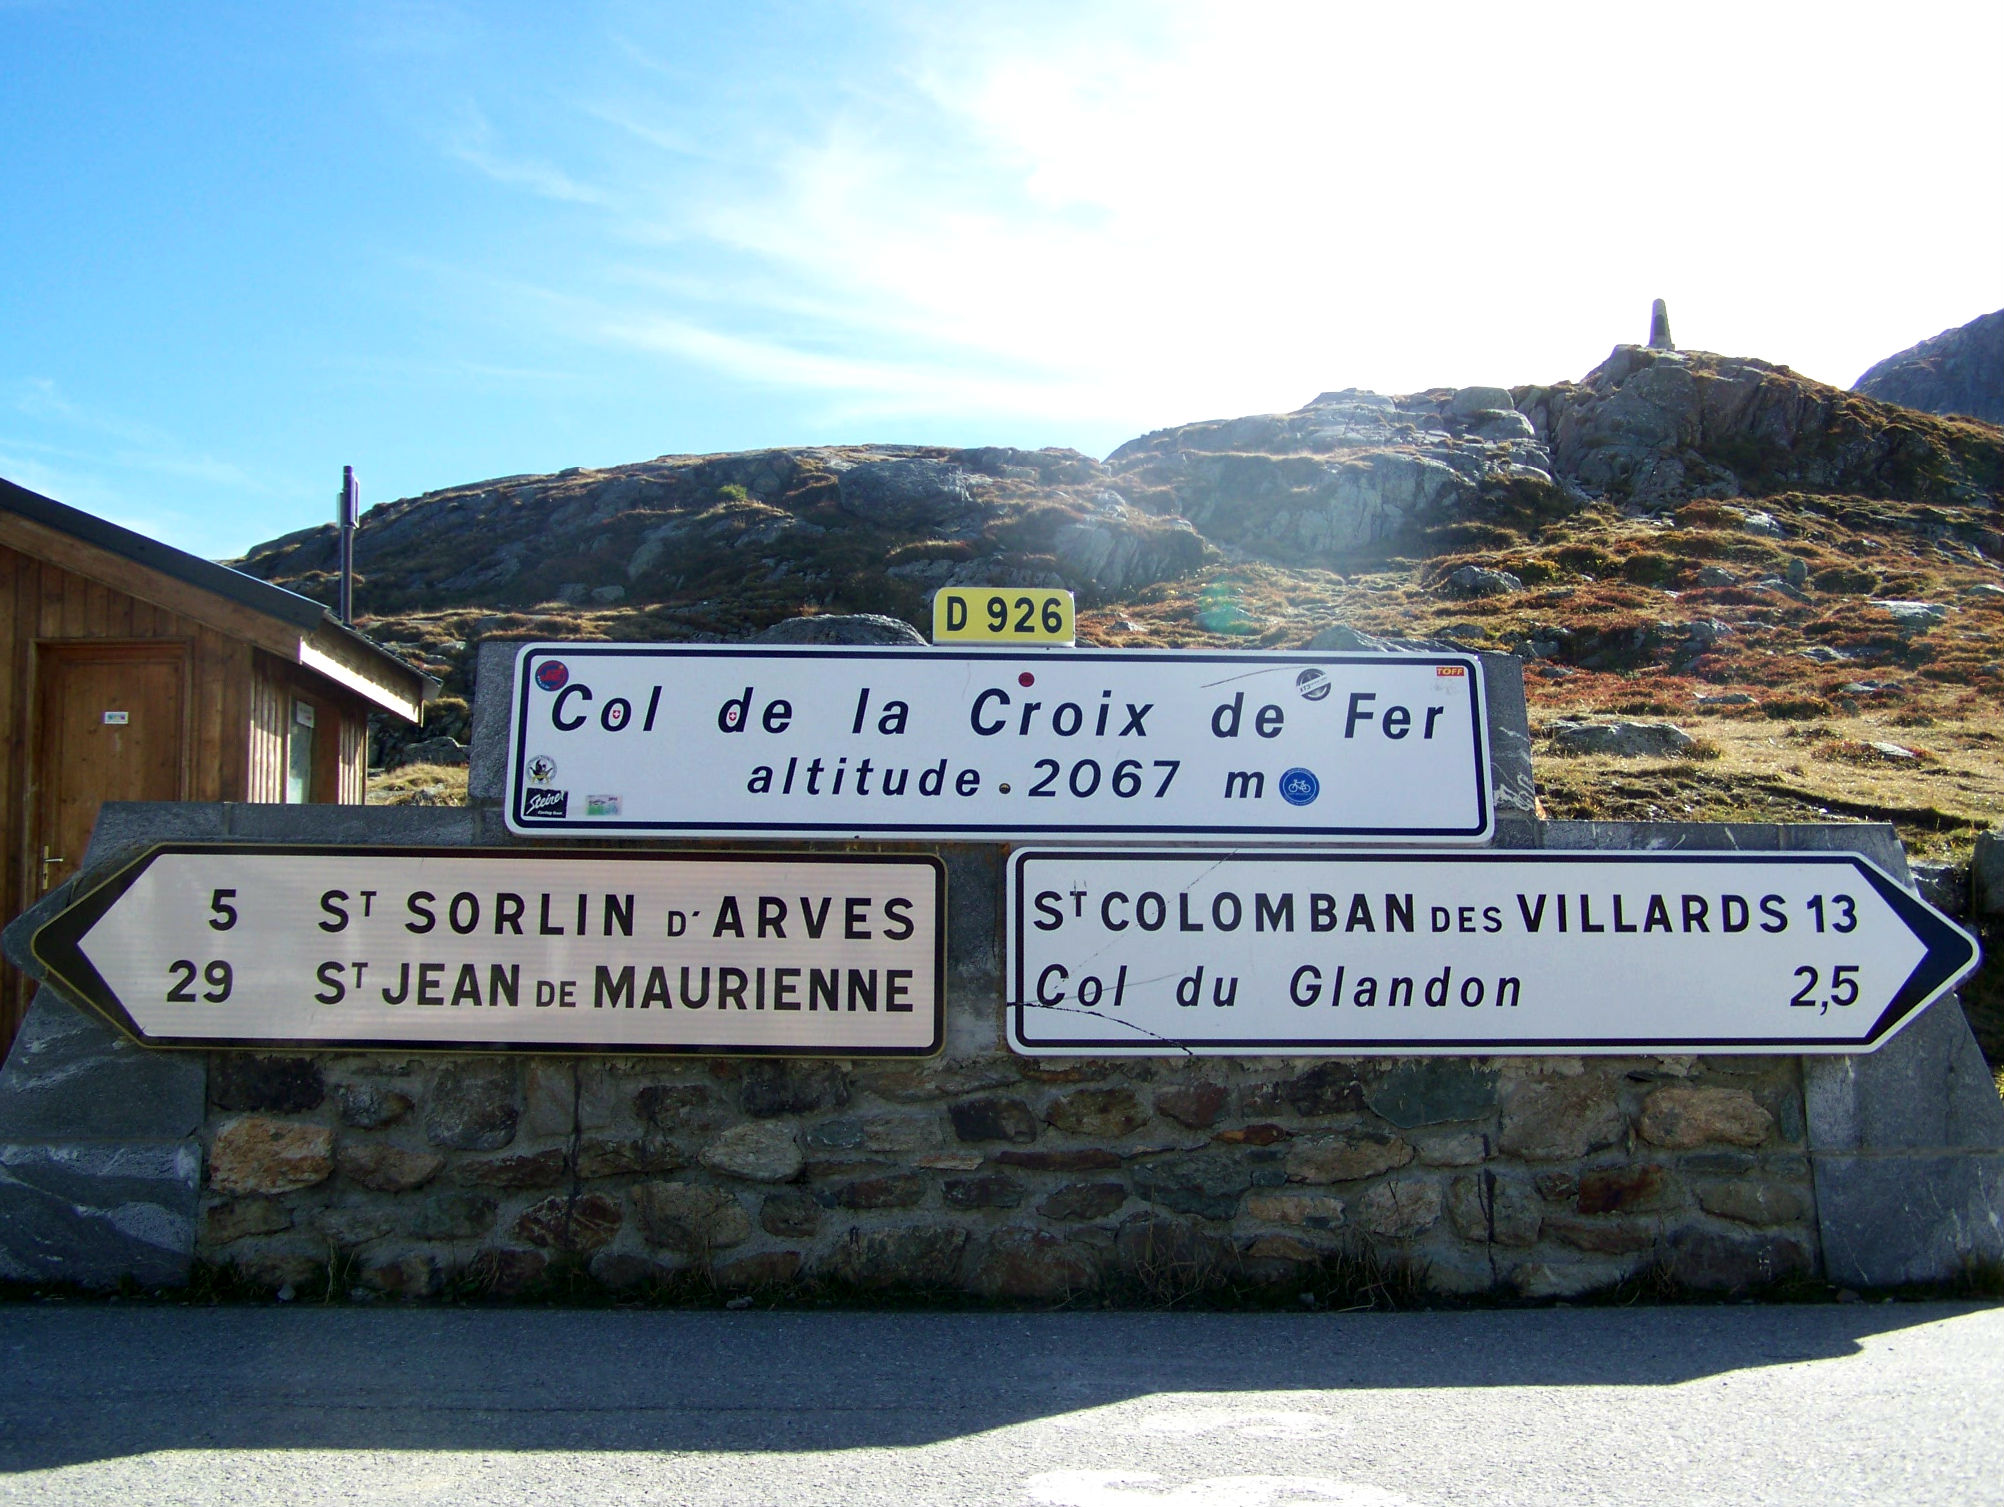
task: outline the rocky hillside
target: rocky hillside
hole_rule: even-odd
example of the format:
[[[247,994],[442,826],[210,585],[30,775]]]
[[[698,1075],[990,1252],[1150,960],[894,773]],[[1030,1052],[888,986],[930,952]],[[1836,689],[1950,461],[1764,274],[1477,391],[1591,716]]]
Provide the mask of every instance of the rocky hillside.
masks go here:
[[[1854,385],[1856,390],[1876,399],[1934,413],[1961,415],[2004,425],[2004,309],[1946,331],[1874,365]]]
[[[2004,484],[2004,433],[1875,402],[1755,361],[1623,346],[1582,381],[1543,388],[1439,390],[1396,398],[1351,390],[1323,395],[1296,412],[1189,425],[1134,439],[1101,462],[1071,451],[860,446],[659,459],[623,467],[504,478],[380,505],[366,513],[357,543],[359,613],[377,621],[471,606],[502,612],[611,609],[638,633],[736,636],[801,611],[878,610],[922,621],[929,592],[945,582],[1066,585],[1096,606],[1227,563],[1335,570],[1520,540],[1599,501],[1631,514],[1661,512],[1694,499],[1762,498],[1792,491],[1941,507],[1945,526],[1984,539]],[[324,600],[332,594],[337,540],[331,524],[256,546],[239,567]]]

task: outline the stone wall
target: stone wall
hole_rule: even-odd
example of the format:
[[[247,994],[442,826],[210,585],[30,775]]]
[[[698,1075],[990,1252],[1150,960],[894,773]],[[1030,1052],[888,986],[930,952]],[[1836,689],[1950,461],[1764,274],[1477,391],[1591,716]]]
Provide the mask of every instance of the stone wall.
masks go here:
[[[613,1288],[691,1279],[744,1289],[818,1278],[850,1288],[931,1288],[1046,1301],[1095,1291],[1157,1300],[1216,1281],[1327,1284],[1322,1263],[1395,1270],[1442,1294],[1577,1295],[1641,1275],[1730,1292],[1809,1272],[1858,1286],[1950,1279],[1970,1260],[2004,1258],[2004,1114],[1956,1000],[1945,998],[1870,1057],[1206,1059],[1035,1061],[1010,1055],[1001,1039],[1000,846],[942,845],[949,871],[947,1048],[928,1062],[864,1062],[358,1053],[294,1056],[146,1051],[44,988],[0,1079],[0,1277],[92,1283],[181,1281],[198,1257],[270,1288],[317,1294],[328,1280],[413,1297],[456,1287],[518,1293],[554,1270],[581,1269]],[[85,864],[95,873],[159,840],[507,847],[477,703],[472,809],[107,805]],[[1858,850],[1905,874],[1890,827],[1533,823],[1510,813],[1529,782],[1528,740],[1498,731],[1499,846],[1590,849]],[[7,929],[8,954],[30,969],[23,938],[70,898],[67,886]]]
[[[1443,1059],[1052,1062],[1010,1058],[995,1040],[999,992],[972,978],[953,1000],[955,1051],[923,1064],[624,1059],[211,1056],[199,1254],[271,1287],[313,1288],[345,1256],[357,1284],[399,1294],[435,1292],[452,1277],[508,1291],[568,1258],[616,1288],[692,1270],[730,1289],[822,1274],[852,1286],[942,1287],[1010,1297],[1058,1298],[1106,1285],[1144,1291],[1178,1279],[1299,1279],[1321,1257],[1364,1246],[1440,1292],[1571,1296],[1659,1266],[1694,1287],[1736,1288],[1815,1268],[1817,1244],[1800,1072],[1795,1059]]]

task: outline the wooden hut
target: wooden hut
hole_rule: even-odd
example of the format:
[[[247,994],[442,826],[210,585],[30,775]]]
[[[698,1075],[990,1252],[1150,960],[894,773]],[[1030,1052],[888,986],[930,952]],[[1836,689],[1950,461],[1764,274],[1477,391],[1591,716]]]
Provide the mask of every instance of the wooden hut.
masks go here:
[[[365,800],[368,715],[377,708],[414,722],[438,683],[346,626],[318,602],[176,549],[0,479],[0,788],[7,813],[0,899],[10,917],[75,870],[104,800],[161,800],[360,804]],[[26,1003],[26,981],[8,968],[0,978],[0,1054],[11,1040]]]

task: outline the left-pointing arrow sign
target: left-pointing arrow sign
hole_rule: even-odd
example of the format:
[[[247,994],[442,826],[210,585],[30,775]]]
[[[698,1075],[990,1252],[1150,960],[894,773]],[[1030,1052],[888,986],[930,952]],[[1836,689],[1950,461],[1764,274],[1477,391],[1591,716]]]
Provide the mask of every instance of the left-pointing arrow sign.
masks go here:
[[[1702,1052],[1797,1053],[1870,1051],[1975,966],[1975,940],[1857,854],[1544,852],[1429,853],[1090,849],[1019,849],[1008,866],[1008,1041],[1025,1055],[1304,1055]]]
[[[944,1014],[945,866],[932,855],[752,854],[170,845],[156,848],[103,880],[35,933],[29,947],[55,981],[148,1045],[925,1057],[940,1048]]]

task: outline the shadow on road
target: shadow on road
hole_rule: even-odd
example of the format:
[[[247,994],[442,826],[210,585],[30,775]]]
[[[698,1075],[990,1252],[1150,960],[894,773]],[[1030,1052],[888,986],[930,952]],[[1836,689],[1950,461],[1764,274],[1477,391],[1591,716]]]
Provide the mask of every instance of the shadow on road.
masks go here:
[[[1153,1394],[1508,1387],[1665,1386],[1752,1367],[1854,1355],[1870,1337],[1975,1311],[1975,1305],[1606,1309],[1352,1315],[784,1313],[56,1307],[0,1306],[0,1469],[22,1471],[169,1449],[238,1449],[782,1451],[914,1446]]]

